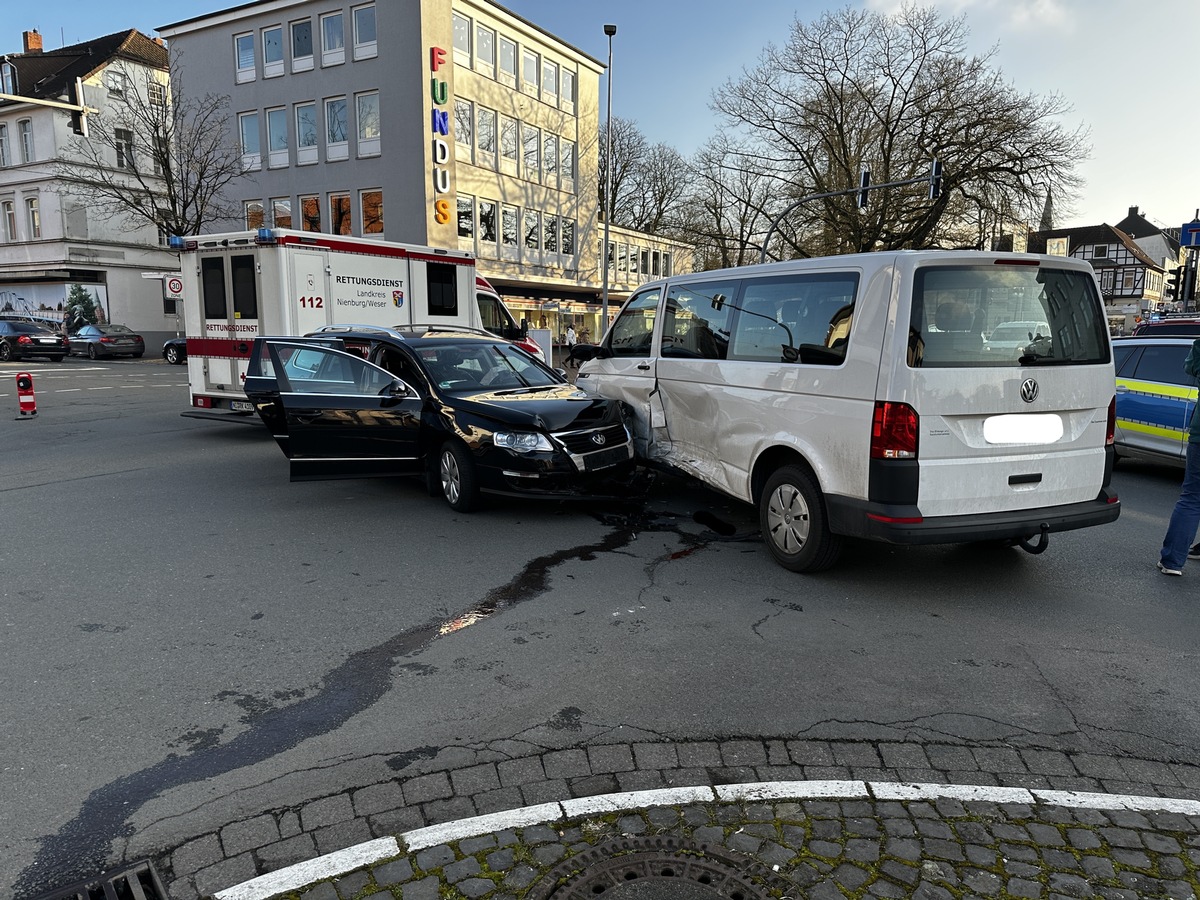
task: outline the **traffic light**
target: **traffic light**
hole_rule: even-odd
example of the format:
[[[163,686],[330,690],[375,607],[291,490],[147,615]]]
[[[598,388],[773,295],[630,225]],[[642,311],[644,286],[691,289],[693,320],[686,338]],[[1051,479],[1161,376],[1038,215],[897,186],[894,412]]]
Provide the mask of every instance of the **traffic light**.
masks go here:
[[[1183,267],[1177,267],[1168,274],[1165,280],[1164,289],[1164,298],[1173,300],[1179,297],[1181,292],[1181,286],[1180,282],[1184,271]]]
[[[70,125],[73,133],[80,136],[89,137],[86,107],[83,109],[70,111]],[[76,78],[70,96],[70,104],[84,107],[84,99],[82,82],[81,78]]]
[[[942,186],[942,164],[940,160],[935,159],[932,161],[929,178],[929,187],[928,198],[931,200],[937,199],[940,195]]]
[[[857,205],[859,209],[866,209],[868,204],[868,195],[870,183],[870,171],[865,169],[861,171],[860,186],[857,197]]]

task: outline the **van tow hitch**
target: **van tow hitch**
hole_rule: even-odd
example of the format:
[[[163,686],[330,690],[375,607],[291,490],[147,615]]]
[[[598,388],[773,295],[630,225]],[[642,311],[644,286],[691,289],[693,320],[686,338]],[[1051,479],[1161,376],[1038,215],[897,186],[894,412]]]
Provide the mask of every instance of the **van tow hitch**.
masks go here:
[[[1031,538],[1023,538],[1018,541],[1019,546],[1029,553],[1035,555],[1043,553],[1048,548],[1048,543],[1049,527],[1048,523],[1042,523],[1037,538],[1037,542],[1033,543]]]

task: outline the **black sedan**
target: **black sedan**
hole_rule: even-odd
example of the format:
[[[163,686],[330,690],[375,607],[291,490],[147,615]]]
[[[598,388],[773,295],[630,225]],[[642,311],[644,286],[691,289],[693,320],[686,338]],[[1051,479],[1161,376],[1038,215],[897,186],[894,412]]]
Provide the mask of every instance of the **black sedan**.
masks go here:
[[[165,341],[162,350],[162,355],[166,362],[173,365],[182,365],[187,360],[187,342],[186,338],[175,338]]]
[[[0,361],[14,361],[27,359],[33,357],[44,357],[56,361],[61,361],[67,353],[68,346],[66,338],[44,326],[30,322],[11,320],[0,320]]]
[[[144,355],[145,347],[144,338],[124,325],[118,324],[87,324],[69,336],[71,354],[86,355],[91,359],[127,356],[139,358]]]
[[[292,481],[408,474],[425,475],[431,495],[442,495],[452,508],[466,513],[477,506],[480,492],[547,497],[629,497],[641,486],[635,473],[634,452],[625,407],[618,401],[589,397],[554,371],[511,343],[489,336],[450,331],[371,329],[309,338],[257,338],[253,346],[245,381],[247,395],[289,459]]]

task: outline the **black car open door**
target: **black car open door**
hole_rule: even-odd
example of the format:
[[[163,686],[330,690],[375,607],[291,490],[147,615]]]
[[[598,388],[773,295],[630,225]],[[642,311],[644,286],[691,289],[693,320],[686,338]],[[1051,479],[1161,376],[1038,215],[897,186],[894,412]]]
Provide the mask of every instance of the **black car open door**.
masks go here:
[[[260,339],[260,363],[246,378],[246,390],[290,461],[291,480],[296,481],[408,474],[423,471],[423,462],[418,453],[422,398],[391,373],[351,353],[329,346],[329,342],[288,338]]]

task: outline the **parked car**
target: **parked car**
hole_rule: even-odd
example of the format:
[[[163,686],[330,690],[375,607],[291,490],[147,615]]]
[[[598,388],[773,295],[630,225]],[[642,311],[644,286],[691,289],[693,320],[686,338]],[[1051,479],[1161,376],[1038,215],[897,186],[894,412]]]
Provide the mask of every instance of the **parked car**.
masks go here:
[[[1184,362],[1196,338],[1187,336],[1157,336],[1143,335],[1112,338],[1116,380],[1116,425],[1114,445],[1118,459],[1127,458],[1184,466],[1189,423],[1197,398],[1197,380],[1184,371]]]
[[[986,348],[989,353],[999,353],[1015,357],[1023,355],[1025,348],[1039,338],[1047,339],[1049,335],[1049,325],[1043,321],[1012,321],[998,324],[986,338]]]
[[[89,324],[83,326],[69,336],[71,354],[85,355],[92,359],[125,356],[139,358],[144,355],[145,347],[144,338],[124,325],[118,324]]]
[[[480,492],[551,498],[630,496],[639,486],[627,409],[621,401],[589,397],[553,370],[510,342],[489,335],[421,328],[355,330],[350,325],[335,334],[327,332],[302,338],[256,338],[245,378],[245,391],[290,462],[292,481],[407,474],[425,475],[430,495],[441,495],[453,509],[465,512],[477,507]]]
[[[44,326],[30,322],[14,320],[0,320],[0,361],[11,361],[27,359],[33,357],[45,357],[55,361],[61,361],[67,353],[68,347],[66,338]]]
[[[163,346],[162,351],[162,356],[169,364],[176,365],[181,365],[187,360],[187,342],[186,338],[174,338],[166,341]]]

